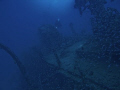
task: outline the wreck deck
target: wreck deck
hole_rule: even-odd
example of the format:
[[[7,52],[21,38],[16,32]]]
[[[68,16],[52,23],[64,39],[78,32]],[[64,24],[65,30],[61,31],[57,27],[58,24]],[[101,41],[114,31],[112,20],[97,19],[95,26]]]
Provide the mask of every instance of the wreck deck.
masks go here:
[[[63,50],[61,50],[57,51],[57,53],[61,63],[61,66],[57,71],[65,76],[70,78],[76,82],[79,83],[78,86],[79,86],[80,83],[90,85],[88,86],[94,87],[95,90],[105,90],[103,89],[112,90],[119,90],[120,88],[119,84],[120,82],[120,67],[118,65],[114,64],[112,64],[112,65],[107,62],[103,60],[95,60],[84,58],[79,58],[76,54],[76,50],[84,45],[84,42],[78,42],[73,45]],[[50,64],[56,67],[58,67],[57,61],[54,55],[55,54],[51,54],[46,57],[46,61]]]

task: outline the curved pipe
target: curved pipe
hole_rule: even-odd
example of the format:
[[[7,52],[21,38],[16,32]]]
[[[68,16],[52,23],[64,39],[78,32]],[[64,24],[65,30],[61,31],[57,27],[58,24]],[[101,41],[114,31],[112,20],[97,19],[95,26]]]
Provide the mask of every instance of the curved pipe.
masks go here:
[[[31,81],[30,80],[27,76],[25,67],[24,66],[20,61],[16,55],[6,46],[0,43],[0,49],[2,49],[6,51],[13,59],[17,65],[24,77],[26,81],[31,88],[32,90],[34,87],[34,90],[37,90],[37,87],[33,86]]]

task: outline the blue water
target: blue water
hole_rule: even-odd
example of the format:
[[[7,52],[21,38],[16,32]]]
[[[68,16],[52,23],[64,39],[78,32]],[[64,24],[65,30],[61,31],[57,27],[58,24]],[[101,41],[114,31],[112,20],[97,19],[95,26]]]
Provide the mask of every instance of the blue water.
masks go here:
[[[93,17],[88,9],[84,11],[85,12],[81,15],[80,16],[79,10],[74,8],[75,0],[0,0],[0,43],[1,43],[10,48],[18,57],[22,63],[29,67],[29,65],[28,64],[33,62],[34,61],[30,61],[29,63],[26,63],[25,59],[23,59],[23,52],[29,52],[29,49],[34,46],[39,47],[37,48],[43,47],[40,41],[39,33],[38,29],[41,25],[50,24],[54,26],[55,21],[59,18],[62,25],[62,27],[57,29],[60,34],[64,36],[72,36],[72,33],[70,29],[69,24],[72,22],[74,24],[74,28],[76,31],[76,33],[80,34],[83,29],[87,34],[91,35],[93,34],[92,29],[90,18]],[[0,49],[0,90],[30,90],[30,88],[26,81],[25,81],[24,77],[21,73],[18,66],[15,63],[12,57],[7,53],[4,50]],[[117,9],[120,13],[120,5],[119,7],[120,1],[118,0],[114,0],[114,2],[110,2],[110,0],[106,0],[109,2],[104,6],[107,7],[111,7]],[[30,79],[32,75],[34,77],[33,83],[35,79],[36,79],[35,83],[33,85],[37,86],[41,85],[39,79],[38,82],[36,77],[34,74],[39,72],[35,71],[38,65],[37,64],[35,68],[30,67],[28,71],[27,69],[28,72],[33,70],[36,73],[30,75]],[[60,83],[60,88],[55,88],[56,82],[52,82],[54,83],[50,86],[54,88],[54,89],[49,88],[45,86],[45,88],[44,89],[40,87],[36,90],[66,90],[62,88],[62,84]],[[72,84],[69,82],[73,81],[66,78],[68,81],[62,81],[58,80],[58,82],[59,82],[68,83],[67,87]],[[54,77],[56,78],[57,76],[62,79],[63,75],[58,75]],[[51,79],[47,82],[51,82],[52,79]],[[64,84],[63,87],[66,87]],[[52,72],[47,71],[50,73]]]

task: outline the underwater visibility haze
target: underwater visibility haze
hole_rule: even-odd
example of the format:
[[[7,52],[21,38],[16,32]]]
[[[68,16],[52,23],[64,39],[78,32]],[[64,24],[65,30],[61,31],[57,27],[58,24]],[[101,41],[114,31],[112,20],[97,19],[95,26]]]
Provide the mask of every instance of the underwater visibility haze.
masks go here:
[[[120,90],[120,0],[0,0],[0,90]]]

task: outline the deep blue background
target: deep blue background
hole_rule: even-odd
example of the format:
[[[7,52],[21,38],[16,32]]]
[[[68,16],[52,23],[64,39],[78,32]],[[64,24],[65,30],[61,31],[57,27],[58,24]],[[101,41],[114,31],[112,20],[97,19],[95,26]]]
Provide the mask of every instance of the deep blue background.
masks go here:
[[[12,51],[14,51],[19,58],[21,58],[21,52],[22,52],[32,46],[35,45],[39,44],[38,33],[38,28],[43,24],[54,24],[55,20],[59,18],[60,19],[63,26],[62,29],[58,30],[64,35],[71,35],[71,33],[68,26],[70,22],[73,22],[74,23],[74,27],[78,33],[83,29],[89,32],[91,29],[90,23],[90,19],[89,19],[91,16],[89,10],[86,10],[83,15],[81,17],[78,10],[73,8],[74,4],[74,0],[0,0],[0,43],[2,43],[9,47]],[[5,52],[2,50],[0,50],[0,90],[16,90],[16,87],[19,87],[20,77],[20,73],[18,68],[11,57]],[[118,9],[120,12],[120,2],[119,0],[115,0],[115,2],[111,3],[110,2],[105,6],[111,6]],[[107,0],[109,1],[111,0]]]

